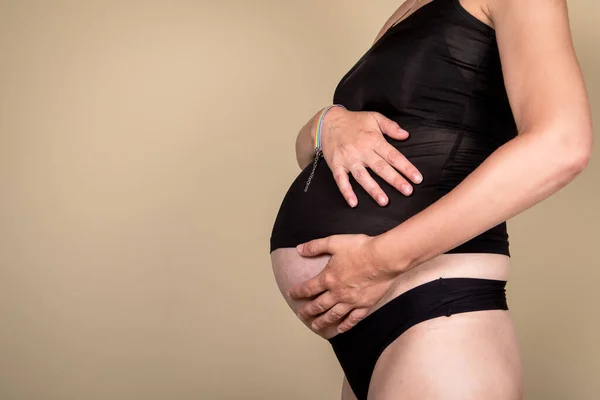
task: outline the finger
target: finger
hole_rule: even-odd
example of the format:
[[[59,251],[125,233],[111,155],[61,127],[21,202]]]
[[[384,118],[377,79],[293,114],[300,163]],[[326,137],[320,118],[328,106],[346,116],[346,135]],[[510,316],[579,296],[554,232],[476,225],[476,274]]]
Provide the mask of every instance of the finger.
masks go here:
[[[342,333],[350,329],[363,319],[368,313],[368,309],[364,308],[354,309],[344,320],[338,327],[337,332]]]
[[[336,182],[339,189],[346,201],[351,207],[355,207],[357,205],[358,201],[349,181],[348,172],[343,166],[338,166],[340,167],[335,167],[333,171],[332,171],[334,179]]]
[[[378,175],[395,188],[408,196],[412,193],[412,187],[405,178],[384,159],[376,153],[372,153],[368,158],[367,162],[370,168]]]
[[[382,142],[375,150],[377,154],[381,156],[387,163],[408,177],[415,183],[421,183],[423,179],[422,175],[418,169],[399,151],[393,146],[387,142]]]
[[[327,311],[331,308],[336,305],[337,301],[333,295],[331,291],[326,291],[318,297],[301,307],[297,312],[297,316],[302,319],[307,319],[311,317],[316,316],[323,313]]]
[[[331,243],[332,242],[331,237],[322,238],[316,239],[297,245],[296,249],[299,254],[306,257],[317,256],[323,254],[332,254]]]
[[[352,309],[352,305],[341,303],[339,303],[329,309],[325,314],[315,319],[311,325],[313,329],[318,330],[322,329],[326,326],[331,325],[339,320],[348,314]]]
[[[357,163],[353,166],[352,166],[350,170],[354,178],[381,206],[385,206],[389,200],[381,188],[371,176],[363,165]]]
[[[393,138],[398,140],[402,140],[406,139],[409,135],[407,131],[400,127],[398,123],[386,117],[382,114],[377,112],[372,112],[371,114],[374,118],[377,123],[379,128],[381,132]]]
[[[325,284],[325,274],[321,273],[316,276],[300,284],[295,286],[288,290],[288,296],[293,299],[299,299],[311,297],[324,292],[327,288]]]

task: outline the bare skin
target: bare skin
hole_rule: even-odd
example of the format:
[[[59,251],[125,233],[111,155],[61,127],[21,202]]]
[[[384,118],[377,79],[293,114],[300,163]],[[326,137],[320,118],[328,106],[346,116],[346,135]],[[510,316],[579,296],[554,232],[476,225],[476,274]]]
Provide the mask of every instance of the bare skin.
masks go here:
[[[509,400],[522,398],[522,371],[521,358],[514,326],[509,311],[491,310],[466,313],[432,319],[413,326],[386,348],[377,362],[371,382],[369,398],[379,400],[396,399],[398,393],[403,393],[403,399],[479,399],[483,398]],[[506,255],[471,253],[467,254],[442,254],[397,277],[391,288],[369,314],[399,295],[414,287],[441,277],[471,277],[508,280],[510,260]],[[294,248],[280,248],[270,253],[274,275],[279,288],[291,309],[295,312],[308,300],[292,300],[286,294],[288,288],[318,274],[329,260],[329,255],[310,258],[300,256]],[[312,318],[303,322],[312,331],[324,338],[329,338],[338,334],[333,325],[316,332],[311,326]],[[356,400],[345,378],[342,387],[342,400]]]

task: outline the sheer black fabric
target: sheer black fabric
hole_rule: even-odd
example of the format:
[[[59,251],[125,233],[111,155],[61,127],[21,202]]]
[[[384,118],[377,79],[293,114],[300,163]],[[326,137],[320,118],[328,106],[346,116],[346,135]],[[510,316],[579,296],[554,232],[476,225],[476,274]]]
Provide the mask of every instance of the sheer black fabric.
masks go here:
[[[406,156],[424,174],[422,184],[413,184],[413,193],[408,197],[399,192],[372,171],[367,169],[389,198],[388,206],[382,207],[350,176],[350,181],[359,201],[357,208],[351,208],[342,196],[324,159],[320,159],[308,190],[303,192],[313,164],[307,166],[295,179],[285,195],[275,221],[270,239],[270,251],[282,247],[293,247],[302,242],[341,233],[361,233],[377,235],[393,228],[430,205],[453,189],[496,149],[517,135],[517,130],[505,90],[495,31],[466,11],[457,0],[433,0],[418,9],[387,31],[356,63],[341,79],[334,92],[333,103],[342,104],[350,111],[376,111],[397,122],[410,133],[407,140],[384,138]],[[501,223],[446,253],[494,253],[510,255],[506,222]],[[503,196],[500,187],[497,196]]]

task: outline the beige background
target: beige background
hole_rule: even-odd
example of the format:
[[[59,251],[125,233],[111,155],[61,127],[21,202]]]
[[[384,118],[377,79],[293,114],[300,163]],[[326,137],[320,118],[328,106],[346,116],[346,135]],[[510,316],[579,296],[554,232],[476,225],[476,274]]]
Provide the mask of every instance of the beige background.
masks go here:
[[[297,130],[321,107],[329,103],[336,83],[370,45],[376,34],[401,1],[315,0],[293,1],[71,1],[14,1],[0,1],[0,399],[338,399],[342,374],[328,344],[305,328],[288,309],[275,285],[268,257],[268,241],[275,214],[287,187],[299,172],[293,153]],[[600,210],[598,206],[600,167],[594,158],[585,172],[558,194],[508,222],[514,266],[508,292],[525,357],[528,399],[600,399],[599,242]],[[586,77],[596,124],[600,124],[600,59],[598,49],[600,6],[594,0],[571,0],[569,6],[576,49]]]

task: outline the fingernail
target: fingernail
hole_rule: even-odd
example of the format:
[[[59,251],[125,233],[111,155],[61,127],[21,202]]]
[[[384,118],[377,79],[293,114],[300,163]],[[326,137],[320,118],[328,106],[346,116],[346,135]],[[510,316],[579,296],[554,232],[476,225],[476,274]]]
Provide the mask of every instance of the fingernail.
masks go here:
[[[420,174],[417,173],[413,175],[413,178],[414,182],[419,183],[421,183],[423,178],[422,177]]]
[[[378,197],[380,205],[385,205],[387,201],[387,200],[385,196],[380,196]]]
[[[304,247],[304,244],[300,244],[296,247],[297,249],[297,251],[302,252]]]
[[[403,193],[407,194],[407,195],[411,193],[412,187],[409,185],[406,184],[402,186],[402,189]]]
[[[349,202],[349,203],[351,207],[355,207],[357,204],[357,203],[356,199],[351,199]]]

